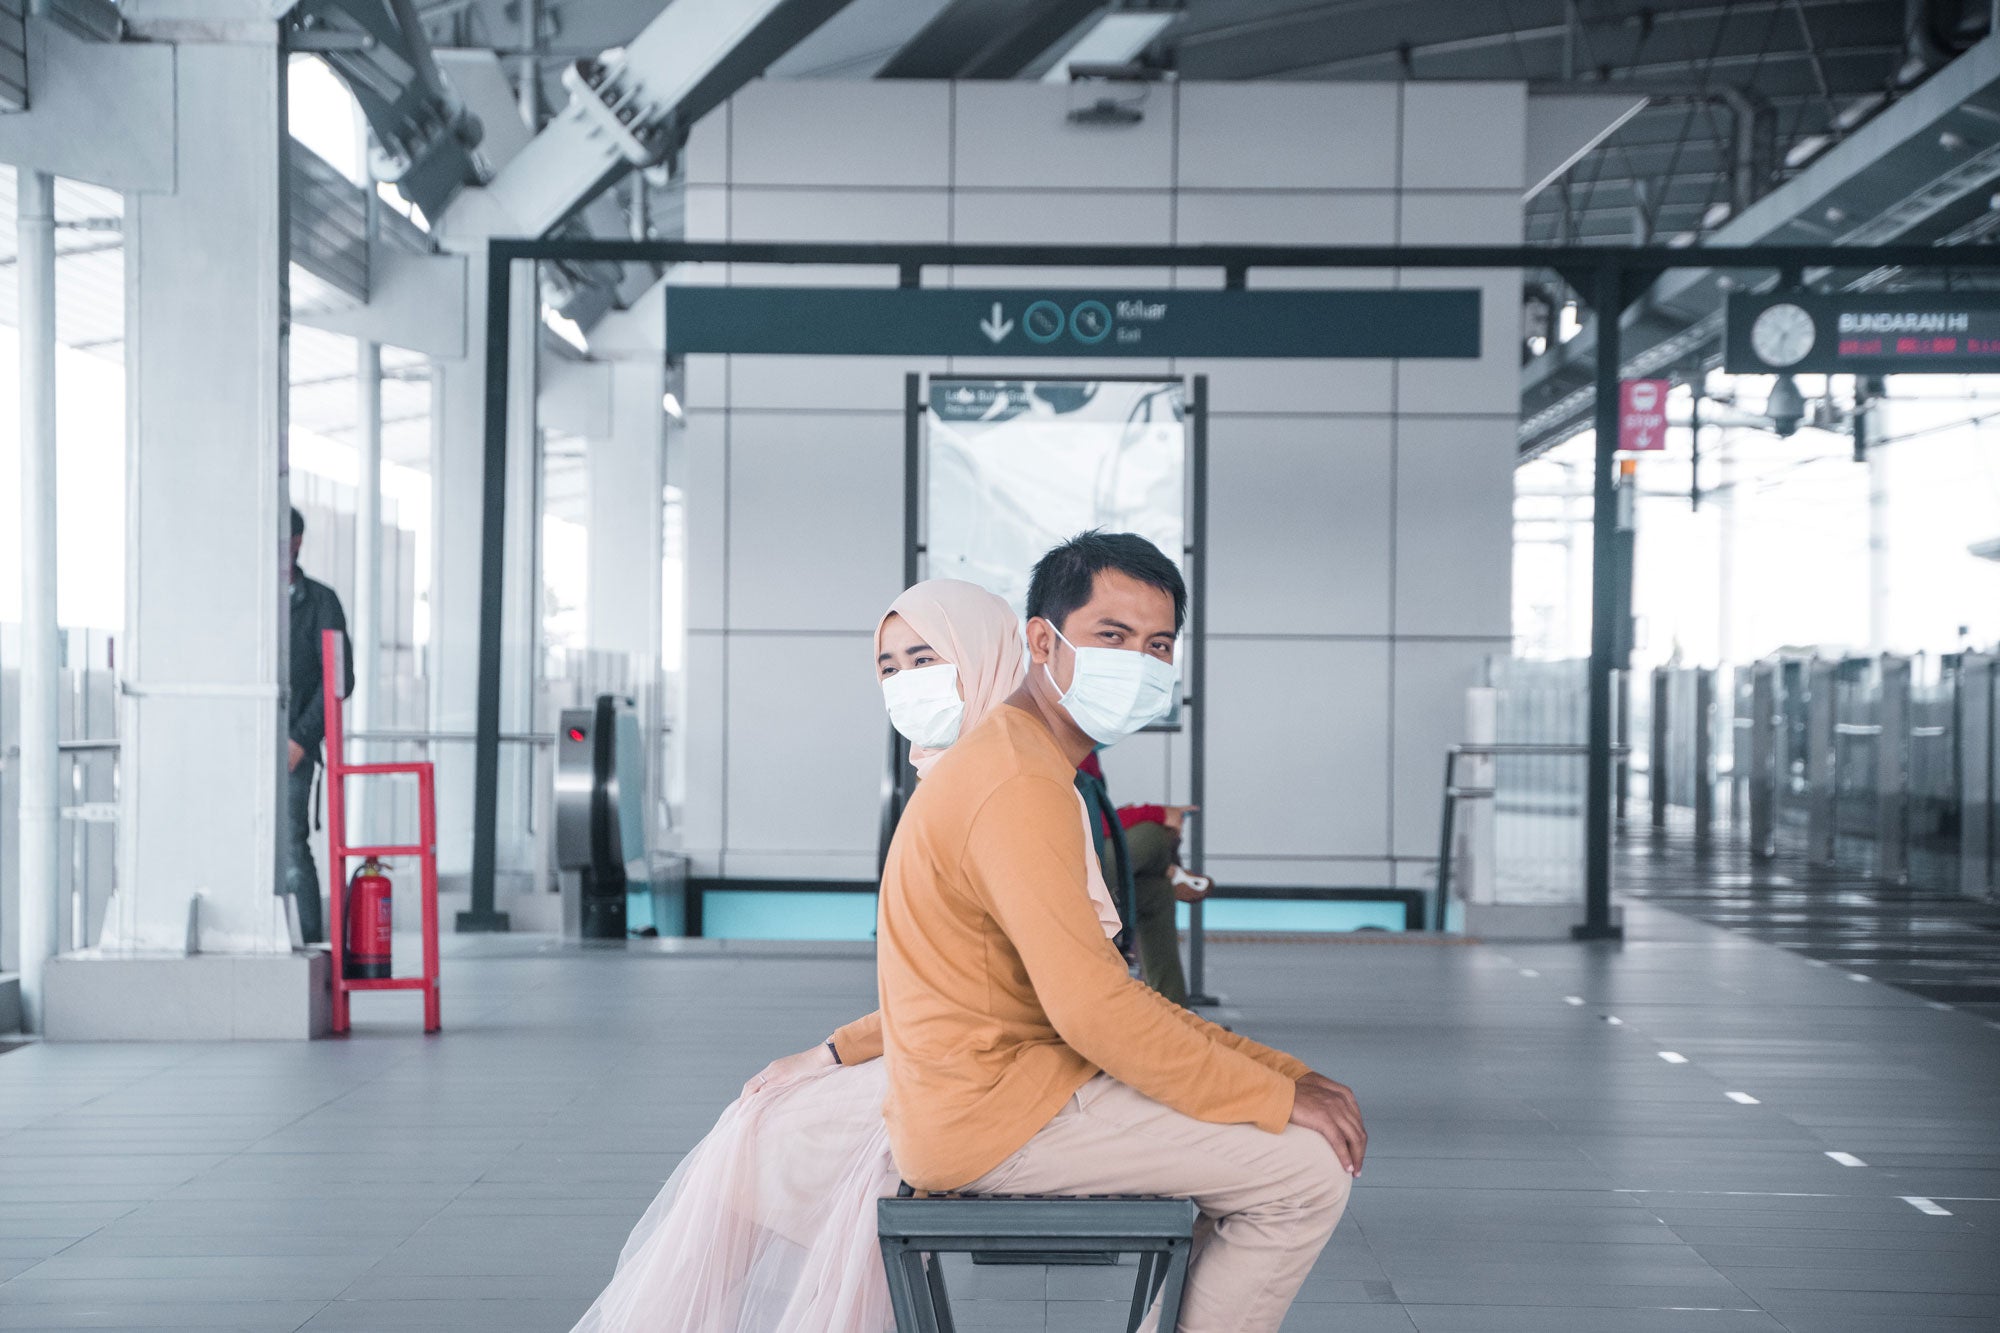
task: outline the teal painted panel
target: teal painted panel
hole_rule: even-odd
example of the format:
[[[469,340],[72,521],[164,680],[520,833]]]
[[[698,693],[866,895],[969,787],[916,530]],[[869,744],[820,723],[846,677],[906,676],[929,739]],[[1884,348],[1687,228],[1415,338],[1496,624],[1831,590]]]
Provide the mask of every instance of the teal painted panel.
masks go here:
[[[872,892],[814,892],[710,890],[702,895],[702,932],[707,938],[790,940],[869,940],[875,937],[876,897]]]
[[[1476,359],[1481,355],[1480,289],[1339,289],[1274,291],[1002,289],[883,289],[669,286],[666,297],[666,352],[670,357],[692,353],[766,353],[816,355],[1006,355],[1010,357],[1091,357],[1421,358]]]
[[[1207,902],[1204,914],[1205,929],[1212,931],[1272,932],[1277,933],[1346,932],[1369,927],[1399,932],[1403,930],[1405,910],[1401,902],[1333,901],[1271,899],[1218,899]],[[1183,930],[1189,926],[1189,906],[1184,903],[1178,905],[1178,921]]]

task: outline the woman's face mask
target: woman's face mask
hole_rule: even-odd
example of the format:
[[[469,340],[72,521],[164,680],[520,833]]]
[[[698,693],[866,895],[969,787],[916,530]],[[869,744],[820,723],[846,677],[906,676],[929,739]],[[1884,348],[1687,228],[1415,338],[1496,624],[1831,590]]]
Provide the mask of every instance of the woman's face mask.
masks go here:
[[[948,662],[920,668],[900,670],[881,681],[888,716],[895,729],[916,747],[935,750],[947,748],[958,739],[964,711],[956,667]]]

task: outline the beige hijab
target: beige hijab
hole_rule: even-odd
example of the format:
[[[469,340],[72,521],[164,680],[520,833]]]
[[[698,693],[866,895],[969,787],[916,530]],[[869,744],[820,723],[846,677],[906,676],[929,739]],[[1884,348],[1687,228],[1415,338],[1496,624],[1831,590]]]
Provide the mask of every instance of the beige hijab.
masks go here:
[[[900,615],[920,637],[956,667],[965,707],[959,734],[967,735],[1018,687],[1024,677],[1026,662],[1020,621],[1005,600],[976,584],[950,579],[934,579],[915,584],[897,597],[878,624],[875,647],[882,652],[882,627],[890,615]],[[910,759],[920,776],[926,772],[943,751],[913,746]]]
[[[1020,620],[1002,598],[974,584],[954,579],[935,579],[916,584],[899,595],[877,625],[876,650],[882,652],[881,628],[890,615],[901,615],[922,639],[956,667],[965,707],[959,735],[967,735],[1020,686],[1026,671],[1025,645]],[[1102,877],[1091,816],[1078,797],[1086,850],[1086,889],[1107,938],[1122,928],[1116,907]],[[921,778],[945,751],[912,746],[911,761]]]

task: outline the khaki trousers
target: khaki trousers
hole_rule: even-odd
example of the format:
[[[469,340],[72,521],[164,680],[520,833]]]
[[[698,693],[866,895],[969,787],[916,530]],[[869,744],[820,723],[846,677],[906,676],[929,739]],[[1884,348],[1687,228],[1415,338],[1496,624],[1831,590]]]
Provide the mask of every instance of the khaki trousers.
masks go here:
[[[1250,1125],[1219,1125],[1193,1120],[1100,1073],[1082,1088],[1032,1140],[990,1172],[962,1188],[971,1193],[1132,1193],[1192,1197],[1211,1226],[1200,1229],[1177,1333],[1274,1333],[1345,1209],[1352,1181],[1322,1137],[1294,1125],[1275,1135]]]

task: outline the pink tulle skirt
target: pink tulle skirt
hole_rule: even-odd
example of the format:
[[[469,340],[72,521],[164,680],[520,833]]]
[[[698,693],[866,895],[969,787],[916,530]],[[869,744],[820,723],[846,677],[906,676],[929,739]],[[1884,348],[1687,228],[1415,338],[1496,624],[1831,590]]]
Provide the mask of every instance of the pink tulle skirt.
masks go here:
[[[894,1328],[876,1229],[876,1200],[894,1193],[899,1180],[881,1111],[887,1084],[883,1060],[834,1068],[731,1102],[709,1133],[684,1160],[630,1234],[609,1284],[572,1333],[883,1333]]]

